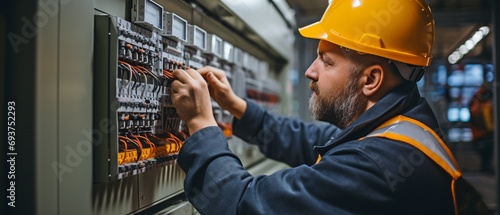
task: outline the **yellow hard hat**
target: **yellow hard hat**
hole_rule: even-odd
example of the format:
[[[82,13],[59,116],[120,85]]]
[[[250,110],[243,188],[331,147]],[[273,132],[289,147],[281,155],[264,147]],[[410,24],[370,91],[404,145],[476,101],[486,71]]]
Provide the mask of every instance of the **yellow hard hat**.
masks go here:
[[[431,52],[435,29],[434,20],[430,9],[424,0],[334,0],[328,7],[320,21],[299,29],[300,34],[307,38],[325,40],[343,47],[361,52],[378,56],[416,66],[429,66],[432,57]]]

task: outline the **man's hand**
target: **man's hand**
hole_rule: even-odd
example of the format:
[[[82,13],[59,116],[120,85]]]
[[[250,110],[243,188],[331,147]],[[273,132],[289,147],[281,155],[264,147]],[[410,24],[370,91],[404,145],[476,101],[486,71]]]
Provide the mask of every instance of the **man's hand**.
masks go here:
[[[172,101],[180,117],[186,124],[191,134],[203,128],[210,126],[218,126],[214,118],[212,110],[212,106],[207,84],[201,75],[197,71],[190,69],[186,71],[182,70],[177,70],[173,71],[174,80],[171,86],[172,90],[172,96],[171,94]]]
[[[242,117],[246,109],[246,101],[236,95],[232,89],[226,76],[224,71],[211,67],[205,67],[198,70],[198,71],[205,79],[209,84],[208,88],[212,97],[219,105],[223,109],[227,110],[234,116],[239,119]]]

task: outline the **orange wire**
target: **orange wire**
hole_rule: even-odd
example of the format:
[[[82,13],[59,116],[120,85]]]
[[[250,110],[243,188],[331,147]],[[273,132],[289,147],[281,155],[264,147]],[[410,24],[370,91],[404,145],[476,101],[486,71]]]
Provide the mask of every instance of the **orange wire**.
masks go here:
[[[139,141],[139,143],[132,139],[128,137],[124,136],[119,136],[127,140],[131,141],[137,146],[140,148],[142,154],[142,145]],[[140,155],[138,155],[138,160],[140,157]]]
[[[141,149],[141,153],[142,151],[142,144],[138,143],[132,139],[129,138],[125,136],[120,135],[119,138],[120,138],[131,141],[133,143],[138,147]],[[138,156],[138,161],[140,157],[141,156]]]
[[[169,79],[174,79],[174,78],[173,74],[169,71],[167,70],[163,70],[163,73],[164,77],[168,78]]]
[[[183,137],[183,141],[184,141],[189,137],[183,132],[177,132]]]
[[[125,154],[124,152],[125,156],[121,163],[119,163],[119,165],[123,164],[127,158],[128,155],[127,154],[128,148],[127,150],[127,145],[126,141],[122,140],[119,140],[120,142],[124,144],[124,148]]]
[[[162,139],[151,133],[150,135],[152,135],[150,136],[158,140],[165,140],[163,139]]]
[[[160,138],[155,135],[151,133],[150,132],[151,137],[152,137],[158,140],[166,141],[168,143],[166,144],[165,145],[165,149],[168,155],[169,154],[171,153],[171,147],[169,145],[170,141],[169,138],[165,138],[165,139]],[[168,145],[168,149],[167,147]]]
[[[168,135],[171,136],[169,137],[173,139],[176,146],[176,151],[177,153],[180,149],[182,145],[182,141],[176,136],[169,132],[168,131]]]
[[[145,139],[147,144],[154,149],[153,145],[152,147],[150,142],[147,138],[137,135],[131,134],[132,138],[133,136],[139,144],[141,148],[141,157],[142,155],[143,150],[142,146],[142,142],[139,139],[139,137]]]
[[[174,140],[170,138],[166,138],[165,141],[167,141],[166,147],[169,147],[167,148],[166,149],[168,154],[174,153],[173,152],[173,147],[171,145],[173,144],[171,143],[175,141]]]
[[[451,185],[452,194],[454,206],[455,211],[455,215],[458,215],[458,209],[456,196],[455,191],[455,181],[457,180],[453,179]]]
[[[132,66],[126,62],[122,61],[120,61],[118,62],[128,67],[130,71],[135,72],[132,68]]]
[[[146,139],[146,140],[152,147],[156,147],[156,145],[148,138],[150,137],[146,137],[148,136],[144,133],[143,135],[145,136],[141,136],[139,135],[137,136],[145,139]]]
[[[135,66],[131,66],[131,67],[140,73],[144,74],[146,73],[142,70]]]
[[[149,70],[145,68],[142,66],[137,66],[137,68],[145,70],[147,72],[157,78],[158,78],[158,76]]]
[[[155,148],[155,145],[146,137],[144,137],[139,135],[135,135],[133,136],[137,139],[140,138],[146,140],[146,143],[151,147],[154,152]],[[151,153],[150,156],[151,158]]]
[[[152,137],[159,140],[163,140],[167,142],[166,146],[168,146],[168,148],[166,148],[168,154],[175,153],[179,151],[181,146],[182,146],[183,141],[176,136],[169,132],[166,132],[166,133],[169,137],[162,139],[153,134],[150,134],[151,136]],[[175,147],[175,150],[174,147],[171,147],[172,143]],[[186,134],[181,135],[184,137],[185,135]]]
[[[153,152],[156,152],[156,145],[149,139],[145,133],[143,134],[144,136],[143,138],[147,139],[146,140],[150,145],[153,149]],[[153,159],[156,155],[156,153],[154,157],[152,153],[150,157],[153,157]]]
[[[119,61],[119,63],[121,63],[128,67],[130,71],[132,71],[134,73],[140,73],[144,74],[144,72],[136,67],[137,66],[134,66],[128,63],[123,61]]]

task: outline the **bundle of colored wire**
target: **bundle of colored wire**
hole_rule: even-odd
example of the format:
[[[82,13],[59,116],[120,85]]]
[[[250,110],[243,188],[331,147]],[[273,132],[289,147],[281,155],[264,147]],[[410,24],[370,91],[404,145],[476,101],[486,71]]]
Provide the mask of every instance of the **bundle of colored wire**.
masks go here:
[[[165,78],[170,79],[174,79],[174,77],[172,73],[172,72],[165,70],[163,70],[163,74]]]
[[[120,140],[120,144],[121,142],[124,146],[124,156],[125,156],[123,160],[120,162],[119,161],[119,165],[122,165],[127,159],[127,155],[128,157],[127,152],[128,150],[126,141],[125,141],[121,139]]]
[[[142,144],[137,139],[137,141],[130,138],[129,137],[120,135],[119,138],[123,138],[121,139],[127,140],[133,143],[137,146],[137,149],[139,149],[137,158],[136,162],[139,161],[140,157],[140,156],[142,153],[143,147],[142,149]]]
[[[150,141],[147,137],[145,137],[138,135],[130,135],[133,137],[140,143],[142,142],[138,139],[140,138],[146,141],[146,142],[150,147],[152,150],[153,153],[155,149],[155,144]],[[152,153],[148,156],[151,157]]]

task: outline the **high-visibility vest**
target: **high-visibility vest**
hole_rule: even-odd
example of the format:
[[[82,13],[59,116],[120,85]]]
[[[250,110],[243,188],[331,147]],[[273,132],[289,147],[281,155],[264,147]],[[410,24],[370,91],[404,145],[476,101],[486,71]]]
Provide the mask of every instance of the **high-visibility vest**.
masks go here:
[[[455,183],[458,178],[462,176],[462,173],[456,160],[447,146],[433,130],[424,124],[414,119],[400,115],[390,119],[381,125],[369,134],[361,139],[373,137],[380,137],[400,141],[411,145],[418,149],[437,164],[450,175],[452,179],[451,186],[451,191],[453,199],[455,211],[455,214],[458,214],[458,209],[455,191]],[[320,155],[316,163],[320,161],[321,157]]]

